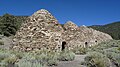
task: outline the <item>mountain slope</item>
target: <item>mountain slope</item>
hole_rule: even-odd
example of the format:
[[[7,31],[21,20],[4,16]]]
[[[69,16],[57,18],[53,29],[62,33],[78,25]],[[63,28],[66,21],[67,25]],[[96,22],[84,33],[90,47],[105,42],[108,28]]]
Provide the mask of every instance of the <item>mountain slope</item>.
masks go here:
[[[5,13],[7,14],[5,14],[2,16],[0,16],[0,34],[5,35],[3,36],[8,36],[15,35],[16,31],[20,28],[21,24],[26,20],[27,16],[16,16],[9,14]]]
[[[97,30],[101,31],[110,35],[115,39],[118,40],[120,39],[120,21],[119,21],[117,22],[116,22],[104,25],[98,25],[88,26],[90,27]]]

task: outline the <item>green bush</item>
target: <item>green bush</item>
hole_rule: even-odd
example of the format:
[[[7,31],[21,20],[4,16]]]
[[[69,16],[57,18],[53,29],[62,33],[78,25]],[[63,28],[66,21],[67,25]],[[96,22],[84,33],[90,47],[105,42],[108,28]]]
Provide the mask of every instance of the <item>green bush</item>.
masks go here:
[[[61,52],[60,53],[58,60],[63,61],[70,61],[74,60],[75,56],[75,52],[74,54],[73,52],[68,50],[65,50]]]
[[[104,55],[102,53],[94,52],[90,52],[86,58],[85,56],[85,65],[89,67],[109,67],[110,66],[110,62],[108,58]]]

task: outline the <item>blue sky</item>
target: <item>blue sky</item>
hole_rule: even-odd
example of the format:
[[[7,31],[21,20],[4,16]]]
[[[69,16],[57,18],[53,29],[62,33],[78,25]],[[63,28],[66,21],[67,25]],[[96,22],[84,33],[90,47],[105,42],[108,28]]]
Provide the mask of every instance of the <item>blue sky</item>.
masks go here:
[[[76,24],[80,26],[81,25],[101,25],[106,24],[117,21],[120,21],[120,0],[0,0],[0,15],[2,15],[6,13],[9,13],[15,15],[25,15],[29,16],[33,14],[36,11],[40,9],[45,9],[51,12],[58,20],[61,24],[65,23],[65,22],[70,20],[74,22]]]

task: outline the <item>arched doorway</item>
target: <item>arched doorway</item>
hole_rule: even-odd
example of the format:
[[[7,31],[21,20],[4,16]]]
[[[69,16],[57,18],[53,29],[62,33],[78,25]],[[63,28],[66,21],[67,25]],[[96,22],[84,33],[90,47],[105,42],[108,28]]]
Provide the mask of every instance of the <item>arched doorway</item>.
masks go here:
[[[66,46],[66,42],[64,40],[62,43],[62,49],[60,50],[64,50]]]
[[[97,39],[95,42],[97,43]]]
[[[88,47],[88,42],[85,42],[85,47]]]

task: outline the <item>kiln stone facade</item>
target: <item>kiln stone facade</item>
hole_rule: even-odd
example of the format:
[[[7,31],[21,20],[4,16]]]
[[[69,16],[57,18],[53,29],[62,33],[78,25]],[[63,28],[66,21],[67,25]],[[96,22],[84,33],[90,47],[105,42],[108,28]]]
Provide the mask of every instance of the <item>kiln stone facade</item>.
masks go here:
[[[72,22],[70,21],[67,22],[67,23],[63,25],[64,31],[64,33],[62,39],[64,39],[66,42],[67,47],[68,45],[68,49],[73,49],[77,47],[88,47],[96,45],[99,43],[104,42],[102,41],[112,40],[112,37],[109,35],[99,31],[95,30],[91,28],[89,28],[85,26],[81,26],[79,27]]]
[[[95,44],[97,44],[103,41],[109,40],[113,39],[109,35],[95,30],[91,28],[86,28],[88,27],[84,26],[79,27],[72,22],[70,21],[65,24],[62,27],[58,22],[47,10],[42,9],[38,11],[33,14],[32,16],[28,17],[28,19],[23,23],[21,28],[19,30],[14,37],[13,42],[13,47],[11,47],[15,50],[27,51],[36,50],[47,49],[51,50],[58,51],[62,50],[66,48],[67,49],[74,49],[76,47],[82,47],[91,46]]]

